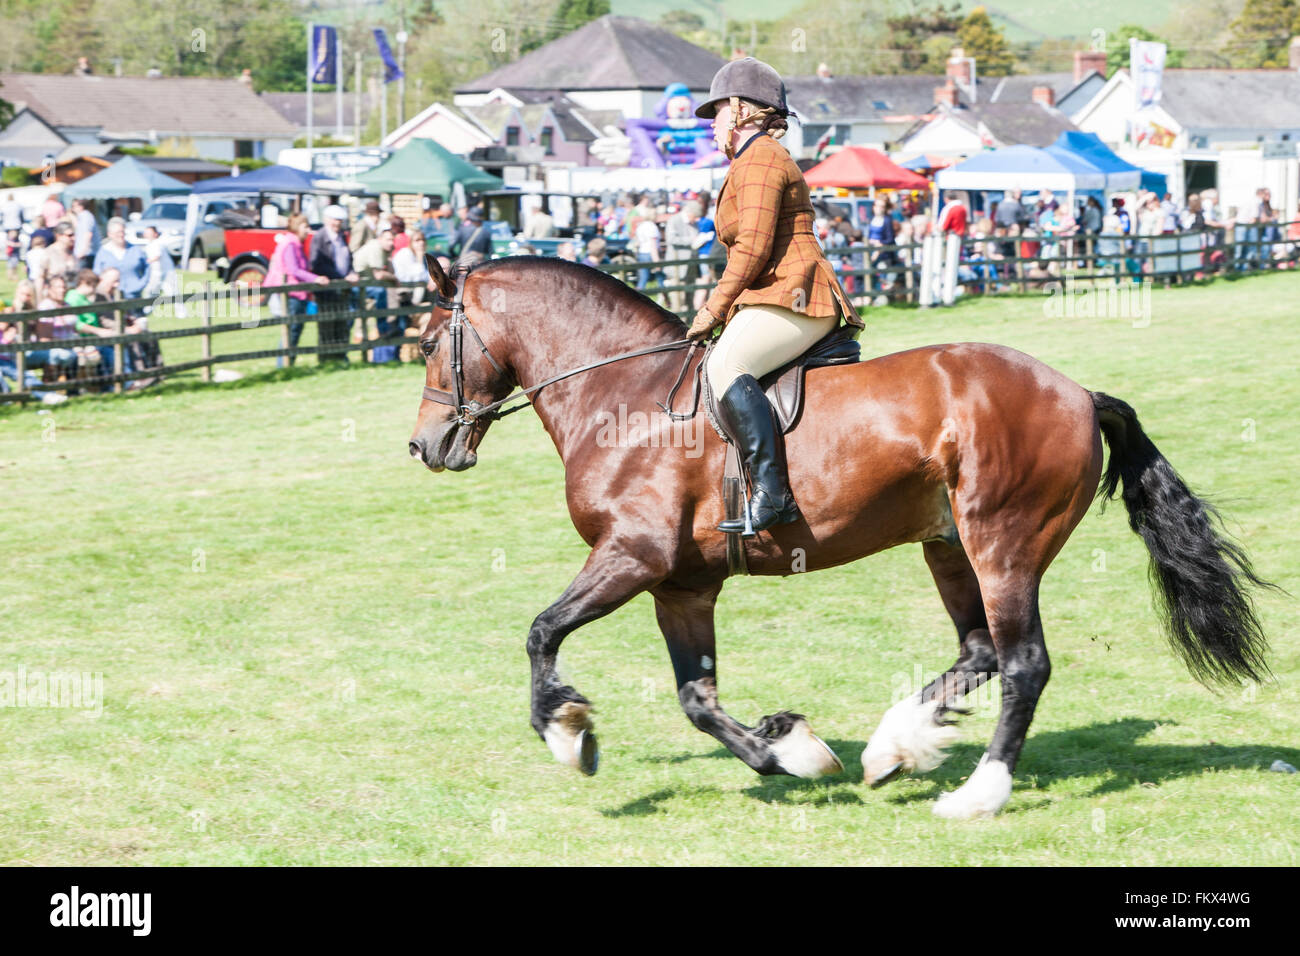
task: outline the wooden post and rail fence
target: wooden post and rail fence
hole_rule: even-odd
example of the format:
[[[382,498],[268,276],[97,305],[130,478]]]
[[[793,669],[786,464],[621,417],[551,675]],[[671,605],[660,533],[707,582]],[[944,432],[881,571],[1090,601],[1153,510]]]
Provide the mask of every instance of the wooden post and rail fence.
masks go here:
[[[0,315],[0,323],[10,324],[13,340],[0,345],[0,401],[30,401],[43,392],[107,388],[120,393],[133,381],[158,380],[198,369],[202,382],[211,382],[214,367],[257,359],[318,354],[328,358],[385,346],[412,345],[415,338],[403,332],[353,343],[349,332],[356,321],[406,318],[413,329],[431,309],[423,284],[363,279],[359,282],[276,286],[274,294],[293,292],[323,293],[335,308],[299,315],[271,315],[268,289],[207,284],[192,294],[114,301]],[[1045,286],[1068,279],[1100,283],[1177,282],[1254,274],[1300,266],[1300,230],[1291,223],[1269,223],[1145,236],[1096,235],[931,237],[910,245],[832,247],[826,252],[855,304],[866,305],[883,299],[894,304],[938,305],[950,303],[959,283],[964,295],[1041,293]],[[675,312],[689,322],[695,311],[696,292],[709,290],[726,263],[722,258],[693,258],[644,262],[622,259],[599,267],[633,286],[647,269],[646,293],[680,307]],[[175,315],[197,315],[198,325],[101,336],[39,339],[34,334],[38,327],[54,328],[53,318],[87,314],[113,315],[120,330],[125,316],[148,315],[162,305],[180,303]],[[155,356],[168,340],[200,336],[199,359],[127,370],[129,348],[138,343],[156,343]],[[280,327],[280,346],[214,354],[212,337],[270,327]],[[326,325],[340,337],[311,346],[289,345],[289,325]],[[390,300],[423,294],[425,301],[363,309],[367,288],[388,287]],[[83,349],[112,349],[111,369],[78,365],[67,357]],[[669,274],[684,271],[683,282],[668,282]],[[712,278],[702,279],[700,267],[708,267]]]

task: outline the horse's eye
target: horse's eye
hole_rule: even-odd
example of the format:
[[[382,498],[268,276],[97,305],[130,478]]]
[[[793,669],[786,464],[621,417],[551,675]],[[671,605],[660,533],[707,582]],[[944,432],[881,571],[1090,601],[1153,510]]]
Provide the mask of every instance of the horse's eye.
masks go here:
[[[421,343],[421,348],[424,355],[427,357],[433,356],[437,349],[437,340],[432,340]]]

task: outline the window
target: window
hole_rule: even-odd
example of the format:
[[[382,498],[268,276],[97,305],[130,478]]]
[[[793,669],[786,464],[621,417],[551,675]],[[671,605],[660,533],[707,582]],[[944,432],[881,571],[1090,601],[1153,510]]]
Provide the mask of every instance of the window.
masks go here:
[[[255,145],[253,141],[245,140],[235,140],[235,158],[240,159],[250,159],[255,158]]]
[[[543,128],[541,132],[540,142],[544,149],[546,155],[554,155],[553,140],[554,135],[553,128],[548,126]]]
[[[520,131],[518,126],[507,126],[506,133],[505,146],[519,146],[519,137]]]

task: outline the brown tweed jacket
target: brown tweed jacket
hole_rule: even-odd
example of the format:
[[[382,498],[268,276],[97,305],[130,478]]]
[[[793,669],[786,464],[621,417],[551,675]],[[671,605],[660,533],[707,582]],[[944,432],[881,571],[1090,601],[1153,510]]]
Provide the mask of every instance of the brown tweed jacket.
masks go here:
[[[738,308],[750,304],[780,305],[812,317],[834,316],[838,311],[850,326],[865,327],[818,244],[814,231],[814,216],[805,179],[789,153],[770,135],[761,134],[748,141],[732,164],[719,194],[715,222],[718,239],[728,248],[727,267],[705,304],[709,311],[728,323]]]

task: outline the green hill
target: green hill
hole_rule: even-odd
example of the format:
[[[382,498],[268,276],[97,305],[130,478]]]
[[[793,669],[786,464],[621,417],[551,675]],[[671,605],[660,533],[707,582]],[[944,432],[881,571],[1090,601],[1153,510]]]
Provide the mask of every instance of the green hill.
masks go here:
[[[1177,10],[1196,6],[1186,0],[1150,0],[1140,5],[1112,0],[999,0],[983,4],[1011,41],[1017,42],[1055,37],[1089,37],[1094,29],[1115,30],[1119,25],[1133,23],[1155,30],[1168,23]],[[709,27],[717,27],[719,4],[708,0],[611,0],[612,11],[616,14],[638,16],[654,21],[670,10],[679,9],[695,13],[703,18]],[[757,19],[778,19],[800,7],[800,0],[721,0],[728,18],[743,23]],[[980,3],[963,0],[962,7],[967,11]]]

